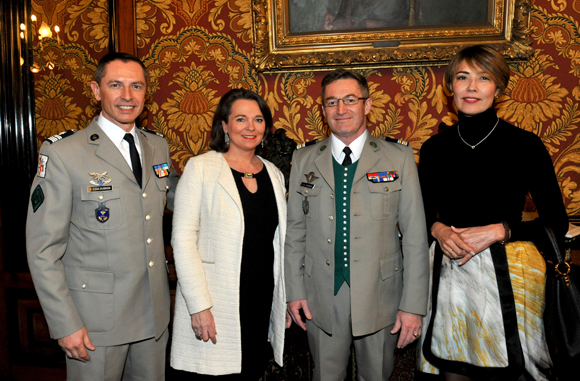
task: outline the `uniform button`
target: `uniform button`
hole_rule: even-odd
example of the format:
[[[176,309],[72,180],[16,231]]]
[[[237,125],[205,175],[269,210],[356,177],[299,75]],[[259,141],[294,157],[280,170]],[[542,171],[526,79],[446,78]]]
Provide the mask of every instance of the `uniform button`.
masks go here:
[[[348,267],[348,264],[345,264],[345,267]]]
[[[169,189],[169,185],[166,185],[166,189]]]
[[[334,218],[331,214],[329,217],[329,220],[334,220]]]
[[[86,283],[83,283],[81,287],[83,288],[81,289],[85,289],[86,287]]]
[[[396,266],[395,271],[398,271],[400,269],[397,267]]]
[[[154,265],[154,261],[151,261],[148,263],[149,267],[153,267]]]
[[[153,239],[149,238],[146,240],[147,244],[149,244],[153,241],[151,240]]]
[[[330,262],[331,261],[327,260],[326,263],[329,267],[330,266]]]
[[[102,200],[104,198],[103,195],[99,195],[98,198],[100,200]]]
[[[151,219],[150,215],[146,215],[145,217],[146,221],[149,221]]]
[[[309,192],[307,188],[304,192],[306,193],[304,194],[308,194]]]
[[[305,267],[305,263],[302,263],[302,267]]]
[[[332,242],[333,241],[329,238],[328,237],[327,241],[330,245]]]
[[[147,193],[145,192],[143,192],[142,197],[145,198],[147,197]]]
[[[389,191],[389,189],[390,188],[386,187],[384,188],[385,192]]]
[[[334,194],[330,194],[330,196],[333,200],[334,197]]]

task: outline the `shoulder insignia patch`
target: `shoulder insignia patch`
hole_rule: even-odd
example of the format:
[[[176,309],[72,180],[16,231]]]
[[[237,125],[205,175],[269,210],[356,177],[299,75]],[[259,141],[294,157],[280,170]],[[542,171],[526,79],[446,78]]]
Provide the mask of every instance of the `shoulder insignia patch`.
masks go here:
[[[383,138],[388,142],[390,142],[400,144],[406,146],[407,146],[410,144],[406,141],[401,139],[397,139],[388,137]]]
[[[162,138],[166,138],[165,137],[164,135],[153,130],[148,129],[143,127],[138,127],[141,131],[156,135]]]
[[[37,185],[37,186],[32,193],[31,198],[31,204],[33,208],[33,212],[35,213],[42,204],[44,200],[44,194],[40,185]]]
[[[67,130],[65,131],[60,133],[52,136],[44,140],[44,142],[46,142],[50,144],[52,144],[74,134],[77,131],[75,130]]]
[[[319,140],[317,139],[313,140],[308,142],[302,143],[296,146],[296,150],[301,149],[308,146],[313,145],[319,142]]]

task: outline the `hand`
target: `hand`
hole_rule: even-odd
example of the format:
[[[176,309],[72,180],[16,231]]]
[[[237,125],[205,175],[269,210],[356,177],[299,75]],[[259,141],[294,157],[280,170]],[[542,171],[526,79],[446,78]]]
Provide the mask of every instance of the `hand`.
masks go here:
[[[59,339],[58,338],[58,343],[65,353],[67,357],[73,359],[78,360],[84,363],[85,362],[90,361],[90,357],[86,350],[87,349],[94,351],[96,348],[92,344],[87,331],[85,327],[84,327],[72,334]]]
[[[211,339],[212,343],[216,344],[217,340],[216,335],[217,335],[214,318],[209,308],[198,313],[191,314],[192,326],[193,330],[197,338],[206,342]]]
[[[445,225],[441,222],[437,222],[432,225],[431,232],[432,236],[436,238],[444,254],[453,259],[462,258],[468,254],[472,256],[476,254],[477,252],[473,250],[471,246],[463,240],[463,239],[459,234],[467,229],[459,229]]]
[[[420,337],[422,329],[422,316],[402,311],[399,311],[396,317],[395,325],[393,329],[390,333],[395,334],[400,331],[399,339],[397,344],[397,348],[403,348],[416,340]]]
[[[292,301],[287,304],[287,309],[293,321],[306,332],[307,328],[305,324],[300,316],[300,309],[302,309],[307,319],[310,320],[313,318],[309,310],[307,300],[303,298],[303,300]]]
[[[470,253],[464,256],[459,263],[460,266],[464,264],[472,258],[475,254],[487,249],[490,245],[503,239],[505,235],[505,230],[502,224],[492,224],[487,226],[474,227],[459,229],[451,227],[454,233],[458,234],[460,239],[468,245],[473,248],[474,253]]]
[[[292,323],[292,319],[290,314],[287,309],[286,312],[286,328],[290,328],[290,327]]]

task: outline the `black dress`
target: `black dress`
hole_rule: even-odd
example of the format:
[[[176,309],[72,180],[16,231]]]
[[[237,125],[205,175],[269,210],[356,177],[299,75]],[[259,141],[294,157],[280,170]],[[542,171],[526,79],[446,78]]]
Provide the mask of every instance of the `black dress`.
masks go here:
[[[232,169],[241,200],[244,217],[244,237],[242,255],[240,283],[240,315],[242,350],[242,379],[247,380],[258,380],[264,373],[267,361],[272,357],[271,345],[268,341],[268,334],[274,287],[274,253],[273,242],[275,231],[278,225],[278,215],[275,196],[272,184],[266,168],[254,175],[258,186],[256,193],[251,193],[244,184],[242,178],[243,174]]]
[[[242,180],[243,174],[232,169],[233,174],[241,200],[244,217],[244,233],[239,291],[240,303],[240,312],[242,365],[242,373],[236,374],[213,376],[173,370],[172,379],[202,381],[208,380],[217,381],[256,381],[263,377],[267,363],[273,356],[272,348],[268,340],[268,335],[274,288],[274,249],[273,245],[274,235],[278,225],[278,214],[274,189],[266,168],[254,175],[258,188],[256,192],[252,193],[247,189]]]

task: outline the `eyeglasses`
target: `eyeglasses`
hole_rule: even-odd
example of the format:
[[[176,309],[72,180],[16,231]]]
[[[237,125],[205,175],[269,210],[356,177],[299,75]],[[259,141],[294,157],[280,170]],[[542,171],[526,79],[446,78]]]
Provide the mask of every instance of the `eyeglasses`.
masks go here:
[[[352,96],[348,96],[347,97],[336,99],[334,98],[330,98],[323,101],[324,106],[327,107],[337,107],[339,103],[339,101],[342,101],[345,106],[352,106],[358,104],[360,100],[365,100],[369,98],[367,97],[360,97],[362,98]]]

